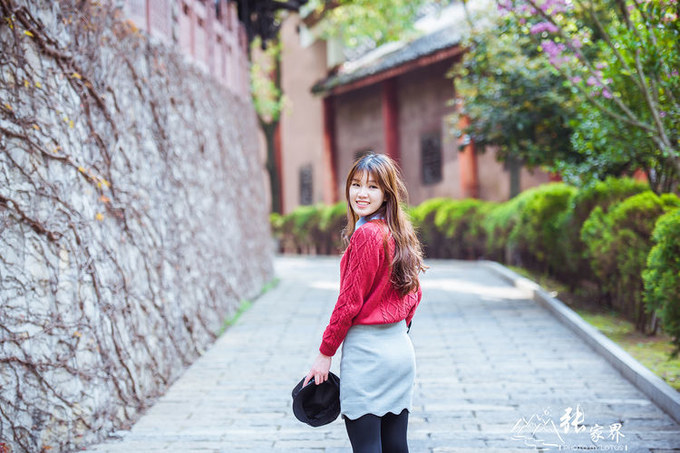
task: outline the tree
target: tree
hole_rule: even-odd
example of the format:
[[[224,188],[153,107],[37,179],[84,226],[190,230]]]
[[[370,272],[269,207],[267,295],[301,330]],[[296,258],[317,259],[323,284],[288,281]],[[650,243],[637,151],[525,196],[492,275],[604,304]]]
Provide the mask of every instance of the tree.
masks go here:
[[[307,6],[313,13],[322,18],[320,26],[324,38],[340,37],[346,48],[354,48],[360,45],[378,46],[388,42],[401,40],[414,33],[413,24],[420,11],[427,5],[436,5],[450,2],[445,0],[337,0],[329,2],[325,0],[310,0]]]
[[[275,149],[276,135],[281,113],[285,100],[281,88],[281,44],[277,36],[269,41],[267,45],[263,46],[261,38],[256,36],[251,45],[254,49],[265,47],[258,58],[253,59],[251,66],[251,87],[254,105],[257,114],[260,127],[265,137],[267,152],[266,166],[269,177],[273,212],[281,213],[280,177],[277,166]],[[251,54],[256,53],[251,50]]]
[[[571,92],[559,78],[547,58],[531,44],[531,39],[520,32],[521,26],[513,16],[500,17],[490,14],[483,18],[470,19],[471,24],[489,22],[473,30],[464,44],[469,50],[452,72],[456,86],[456,97],[462,105],[454,116],[465,115],[470,118],[470,124],[462,133],[468,134],[481,149],[488,145],[497,147],[497,157],[511,167],[517,168],[520,162],[530,167],[541,166],[554,167],[555,162],[576,163],[581,157],[574,151],[569,139],[573,130],[568,122],[574,114],[574,107],[570,102]],[[515,196],[519,189],[518,179],[510,192]]]
[[[680,25],[676,0],[605,0],[598,2],[583,0],[497,0],[499,8],[511,14],[524,24],[525,35],[532,37],[557,71],[580,99],[576,128],[578,133],[572,142],[591,165],[601,160],[619,162],[632,158],[648,175],[653,188],[658,192],[676,188],[680,179],[680,80]]]

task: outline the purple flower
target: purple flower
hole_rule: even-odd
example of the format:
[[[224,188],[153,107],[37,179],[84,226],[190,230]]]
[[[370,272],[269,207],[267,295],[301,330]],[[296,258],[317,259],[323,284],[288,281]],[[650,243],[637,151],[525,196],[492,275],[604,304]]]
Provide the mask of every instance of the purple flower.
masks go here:
[[[600,81],[598,79],[591,75],[587,80],[586,82],[588,86],[598,86],[598,87],[602,85]]]
[[[574,37],[571,42],[572,46],[577,49],[582,47],[583,45],[581,41],[578,37]]]
[[[660,111],[659,114],[660,117],[663,118],[666,116],[666,112],[664,111]]]
[[[512,0],[499,0],[498,3],[498,9],[504,11],[510,12],[513,8],[513,5]]]
[[[580,76],[577,76],[570,78],[570,81],[575,84],[579,83],[583,80],[582,79]]]
[[[545,31],[552,33],[557,33],[558,29],[555,25],[549,22],[541,22],[532,26],[530,30],[531,34],[536,34],[541,33]]]
[[[554,14],[564,12],[567,10],[567,3],[563,0],[546,0],[540,7],[543,12],[547,14],[549,13]]]
[[[541,44],[543,49],[548,56],[553,57],[559,56],[563,52],[565,48],[564,44],[560,43],[556,43],[550,40],[543,40]]]
[[[524,14],[533,15],[537,14],[537,11],[532,6],[527,3],[522,3],[516,10],[517,13]]]
[[[612,94],[611,93],[607,88],[603,88],[602,93],[603,97],[608,98],[606,99],[610,99],[612,98]]]

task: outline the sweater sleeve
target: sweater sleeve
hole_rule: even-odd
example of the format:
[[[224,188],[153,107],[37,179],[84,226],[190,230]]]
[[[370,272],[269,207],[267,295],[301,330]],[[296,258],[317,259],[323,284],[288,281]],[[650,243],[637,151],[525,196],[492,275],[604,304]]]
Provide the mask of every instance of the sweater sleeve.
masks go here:
[[[379,267],[381,257],[383,253],[383,244],[378,231],[367,227],[362,227],[355,231],[352,236],[350,246],[346,252],[349,254],[342,275],[338,299],[331,316],[329,324],[325,330],[320,348],[321,353],[328,356],[333,356],[344,339],[354,319],[359,313],[373,285],[376,271]]]
[[[411,308],[406,318],[406,325],[410,325],[414,316],[416,310],[422,298],[422,286],[419,286],[417,293],[415,293],[408,296],[411,297],[415,297],[416,301],[412,304]]]

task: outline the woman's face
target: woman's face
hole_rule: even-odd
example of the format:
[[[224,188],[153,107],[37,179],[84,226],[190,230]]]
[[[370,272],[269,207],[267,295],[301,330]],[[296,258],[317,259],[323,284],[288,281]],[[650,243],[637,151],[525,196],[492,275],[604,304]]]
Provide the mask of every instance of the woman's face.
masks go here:
[[[367,171],[356,173],[351,181],[349,191],[349,198],[350,205],[355,214],[361,217],[365,217],[374,213],[380,208],[384,200],[384,192],[373,178]]]

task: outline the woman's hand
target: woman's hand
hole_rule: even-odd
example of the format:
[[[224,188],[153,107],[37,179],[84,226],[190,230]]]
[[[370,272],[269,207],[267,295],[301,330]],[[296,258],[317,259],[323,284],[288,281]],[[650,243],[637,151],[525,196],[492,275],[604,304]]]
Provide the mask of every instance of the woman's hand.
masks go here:
[[[332,357],[319,353],[312,366],[311,369],[307,375],[303,384],[303,388],[310,381],[313,377],[317,386],[318,385],[327,380],[332,361]]]

